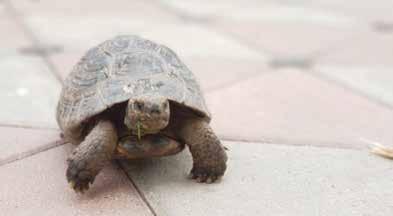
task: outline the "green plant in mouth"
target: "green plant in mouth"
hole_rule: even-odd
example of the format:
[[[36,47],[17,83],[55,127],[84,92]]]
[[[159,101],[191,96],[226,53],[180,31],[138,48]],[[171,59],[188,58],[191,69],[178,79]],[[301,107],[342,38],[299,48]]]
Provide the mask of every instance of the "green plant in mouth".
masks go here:
[[[137,132],[137,136],[138,140],[141,140],[141,130],[140,121],[137,121],[136,124]]]

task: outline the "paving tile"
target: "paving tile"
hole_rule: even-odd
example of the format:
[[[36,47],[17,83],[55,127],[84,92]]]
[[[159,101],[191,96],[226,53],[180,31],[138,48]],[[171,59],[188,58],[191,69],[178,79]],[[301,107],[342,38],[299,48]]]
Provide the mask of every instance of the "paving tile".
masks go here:
[[[82,52],[78,53],[79,52],[60,52],[62,53],[58,53],[50,55],[49,58],[55,67],[56,71],[60,76],[63,80],[64,80],[71,71],[73,68],[82,57],[83,56]]]
[[[0,112],[0,123],[9,123],[23,125],[32,125],[56,127],[55,114],[55,109],[60,91],[60,84],[51,74],[51,73],[41,58],[24,56],[14,53],[8,53],[10,55],[0,56],[0,70],[4,72],[5,77],[0,80],[0,99],[1,103]]]
[[[39,16],[28,16],[25,21],[40,41],[45,44],[60,46],[64,52],[76,53],[80,55],[87,51],[90,48],[118,34],[132,34],[138,32],[143,28],[143,20],[131,20],[126,17],[118,16],[74,16],[65,18],[63,15]]]
[[[324,22],[335,24],[338,22],[351,22],[356,21],[350,16],[344,15],[346,14],[335,13],[330,10],[324,10],[324,8],[308,7],[307,6],[313,5],[312,2],[303,3],[303,1],[283,1],[265,0],[263,1],[253,0],[245,2],[240,0],[234,0],[228,1],[226,0],[205,1],[196,0],[194,1],[166,0],[162,0],[168,7],[172,8],[176,11],[198,19],[207,21],[216,20],[226,20],[249,21],[264,21],[268,20],[283,21],[301,21]]]
[[[0,17],[4,18],[4,17],[6,14],[6,10],[5,3],[4,2],[0,2]]]
[[[355,20],[359,22],[370,22],[374,20],[378,20],[393,21],[393,15],[391,11],[393,4],[391,0],[382,0],[377,2],[367,1],[359,1],[353,0],[345,1],[335,0],[331,1],[327,0],[283,0],[277,1],[273,0],[257,1],[252,0],[247,2],[235,0],[227,1],[222,0],[208,1],[199,1],[161,0],[166,4],[172,8],[185,14],[201,19],[223,19],[246,20],[261,20],[273,18],[281,20],[290,18],[291,20],[305,19],[309,21],[321,19],[331,21],[337,18],[342,18]]]
[[[256,49],[273,54],[279,57],[301,57],[311,55],[327,49],[337,42],[353,36],[357,28],[346,24],[337,24],[297,21],[281,21],[277,20],[257,21],[217,21],[213,26],[238,38]]]
[[[381,0],[377,2],[367,1],[361,1],[351,0],[345,1],[335,0],[329,1],[331,0],[319,0],[315,1],[309,0],[301,0],[296,2],[298,4],[303,6],[317,9],[320,8],[338,13],[349,15],[353,16],[360,20],[370,21],[373,20],[388,20],[393,21],[393,14],[391,13],[391,9],[393,6],[393,2],[389,0]],[[289,0],[285,0],[280,2],[284,4],[287,3],[292,3],[294,2]]]
[[[41,1],[23,0],[16,0],[11,2],[20,15],[27,16],[35,15],[43,17],[53,15],[61,16],[64,19],[68,19],[72,16],[108,16],[106,15],[115,16],[125,16],[129,19],[143,18],[147,20],[168,19],[176,19],[175,15],[170,14],[153,1],[122,0],[110,1],[101,1],[87,0],[81,1],[75,0],[63,1],[39,0]]]
[[[30,41],[25,35],[22,28],[18,25],[16,21],[10,17],[4,14],[3,16],[1,13],[1,8],[0,11],[0,28],[3,31],[7,30],[7,34],[2,34],[0,42],[0,56],[5,55],[10,52],[14,52],[20,49],[22,49],[31,46],[31,42]]]
[[[249,78],[269,71],[267,62],[263,59],[257,60],[253,59],[249,60],[245,59],[241,59],[220,57],[186,57],[183,59],[186,64],[193,72],[196,76],[199,81],[202,88],[205,92],[225,87]]]
[[[60,132],[56,130],[46,129],[14,128],[16,127],[4,127],[0,126],[0,134],[2,135],[0,138],[1,145],[0,146],[0,165],[23,157],[33,153],[41,151],[50,147],[55,146],[57,141],[59,141],[60,137]]]
[[[362,31],[361,34],[357,34],[352,37],[335,44],[330,50],[326,51],[325,55],[317,59],[318,63],[323,64],[330,65],[328,64],[336,65],[351,66],[349,67],[358,66],[393,66],[392,55],[393,57],[393,32],[380,33],[373,31]]]
[[[168,23],[164,22],[159,24],[143,20],[131,20],[120,17],[89,17],[82,19],[79,17],[72,17],[65,19],[53,16],[49,19],[42,17],[33,17],[28,19],[27,22],[41,41],[46,43],[59,45],[64,47],[64,52],[73,52],[82,53],[105,40],[112,38],[116,35],[123,34],[137,34],[141,36],[166,45],[178,53],[181,57],[186,56],[212,56],[219,57],[223,56],[227,57],[243,59],[261,59],[261,54],[253,51],[227,36],[220,34],[198,25],[170,22]]]
[[[393,33],[380,33],[368,31],[355,37],[337,44],[323,56],[320,57],[315,65],[315,72],[323,73],[326,76],[343,84],[383,102],[393,105],[393,89],[391,84],[393,80],[392,70],[393,66],[392,58],[393,54]]]
[[[222,57],[251,60],[260,60],[268,57],[254,51],[233,39],[223,34],[218,33],[207,28],[201,25],[186,24],[182,25],[171,24],[166,26],[164,25],[157,26],[157,28],[151,29],[147,29],[141,32],[140,34],[160,43],[164,44],[171,48],[178,53],[180,57],[192,56],[199,57]]]
[[[371,155],[365,151],[344,150],[324,148],[271,145],[258,143],[223,142],[229,149],[228,171],[220,183],[210,184],[199,184],[185,178],[191,167],[191,157],[187,150],[176,156],[134,163],[122,163],[129,174],[153,207],[158,215],[270,215],[367,215],[384,216],[393,214],[391,202],[393,198],[393,192],[387,189],[393,187],[393,182],[390,177],[393,173],[393,162]]]
[[[176,12],[199,18],[224,16],[227,17],[233,17],[238,15],[246,11],[250,12],[254,14],[255,8],[262,8],[262,6],[266,6],[266,1],[248,0],[245,5],[244,1],[234,0],[227,1],[221,0],[206,1],[194,0],[184,1],[178,0],[161,0],[162,3],[176,11]]]
[[[75,194],[69,187],[65,179],[66,159],[66,155],[72,150],[71,145],[65,145],[33,156],[16,162],[5,165],[0,167],[1,178],[0,191],[0,208],[3,215],[59,215],[57,214],[75,215],[151,215],[148,208],[139,196],[135,189],[122,172],[113,166],[105,168],[101,174],[97,177],[93,186],[88,192],[82,195]]]
[[[369,97],[375,100],[391,106],[393,105],[393,88],[392,84],[393,80],[393,66],[384,66],[378,65],[372,66],[350,65],[321,64],[315,67],[315,73],[320,73],[330,79],[339,82],[342,86],[348,87],[356,92]]]
[[[1,2],[0,3],[0,16],[1,18],[5,18],[5,17],[9,16],[9,14],[6,7],[6,3],[3,1]]]
[[[343,148],[365,148],[372,142],[379,142],[385,144],[393,142],[390,130],[390,125],[393,120],[393,111],[387,108],[374,103],[363,97],[353,94],[345,88],[340,87],[295,69],[284,69],[262,75],[234,85],[207,94],[207,102],[213,117],[212,126],[221,137],[227,139],[260,140],[277,143],[304,144],[323,146],[333,146]]]

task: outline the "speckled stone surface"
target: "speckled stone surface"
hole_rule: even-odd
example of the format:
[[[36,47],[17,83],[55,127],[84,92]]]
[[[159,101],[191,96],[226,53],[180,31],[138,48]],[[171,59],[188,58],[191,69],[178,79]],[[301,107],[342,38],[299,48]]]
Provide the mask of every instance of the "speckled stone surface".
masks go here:
[[[300,147],[238,142],[224,142],[225,146],[229,148],[228,154],[229,158],[228,171],[220,183],[207,185],[196,183],[186,178],[187,174],[191,168],[191,158],[188,152],[172,157],[136,163],[123,163],[123,165],[150,202],[153,208],[161,215],[181,216],[186,215],[226,215],[230,216],[247,215],[345,215],[349,216],[366,215],[384,216],[393,214],[391,202],[393,195],[392,186],[393,162],[371,155],[366,151],[344,150],[304,146]]]
[[[60,137],[60,131],[52,129],[43,129],[21,128],[12,127],[0,126],[0,134],[3,134],[0,137],[0,165],[29,155],[61,144]]]
[[[66,161],[67,153],[68,155],[73,147],[69,144],[43,152],[22,160],[5,165],[0,166],[0,173],[2,173],[0,180],[0,210],[3,215],[76,215],[122,215],[133,216],[152,215],[151,213],[123,172],[114,166],[110,166],[104,169],[102,173],[97,177],[94,184],[88,192],[82,195],[75,193],[69,186],[65,177]]]
[[[25,56],[18,54],[13,54],[5,56],[0,56],[0,70],[7,76],[0,80],[0,99],[1,103],[0,110],[0,123],[10,123],[14,124],[39,126],[56,127],[55,114],[55,108],[57,103],[57,99],[60,93],[60,84],[52,74],[43,60],[39,57]]]
[[[386,107],[381,106],[360,96],[353,94],[346,89],[312,75],[296,69],[284,69],[264,74],[259,76],[207,94],[207,102],[213,116],[212,125],[221,137],[233,140],[256,140],[277,143],[282,143],[303,145],[304,144],[330,147],[366,149],[372,142],[378,142],[389,146],[393,141],[391,134],[391,122],[393,122],[393,111]]]
[[[14,19],[9,15],[4,12],[2,12],[1,5],[0,6],[0,29],[5,29],[7,30],[7,34],[2,34],[0,42],[0,58],[5,56],[6,55],[11,52],[15,52],[24,48],[26,48],[32,46],[32,44],[28,37],[25,36],[24,33],[23,29],[15,19]]]

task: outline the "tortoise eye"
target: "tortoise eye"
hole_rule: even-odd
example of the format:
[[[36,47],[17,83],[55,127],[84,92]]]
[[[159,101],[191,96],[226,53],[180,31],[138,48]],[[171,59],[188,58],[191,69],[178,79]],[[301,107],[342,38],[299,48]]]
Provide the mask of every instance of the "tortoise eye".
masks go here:
[[[135,102],[134,107],[135,108],[138,110],[142,110],[144,108],[144,104],[140,102]]]

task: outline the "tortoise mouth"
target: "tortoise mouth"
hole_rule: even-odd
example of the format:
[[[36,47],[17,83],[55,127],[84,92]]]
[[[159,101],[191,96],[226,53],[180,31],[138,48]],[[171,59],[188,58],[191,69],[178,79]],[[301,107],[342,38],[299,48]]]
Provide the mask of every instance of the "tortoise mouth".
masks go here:
[[[136,135],[136,137],[140,140],[143,136],[151,134],[156,134],[160,132],[163,128],[161,127],[157,127],[157,125],[151,124],[151,121],[145,122],[147,121],[137,120],[135,123],[135,124],[131,130],[131,134]]]
[[[175,141],[181,142],[176,138],[174,137],[164,133],[161,133],[159,130],[158,132],[146,134],[146,132],[142,138],[150,138],[155,136],[158,137],[162,137],[168,139],[177,140]],[[130,134],[125,134],[119,137],[119,140],[128,139],[136,141],[135,140],[137,139],[136,134],[132,133]]]

